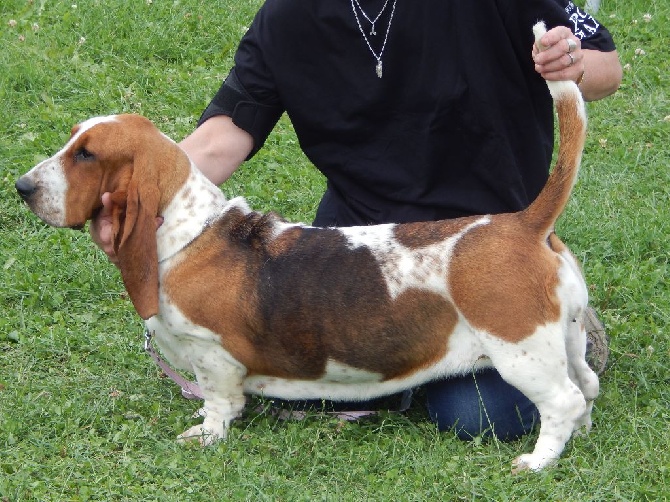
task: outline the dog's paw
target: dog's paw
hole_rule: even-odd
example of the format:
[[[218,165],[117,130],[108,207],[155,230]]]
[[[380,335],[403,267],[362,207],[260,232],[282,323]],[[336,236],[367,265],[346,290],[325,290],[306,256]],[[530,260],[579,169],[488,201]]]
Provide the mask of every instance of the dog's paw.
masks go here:
[[[197,425],[190,428],[185,431],[177,437],[177,443],[184,444],[197,441],[203,447],[212,445],[223,438],[223,434],[214,432],[206,428],[202,425]]]
[[[512,463],[512,474],[518,474],[524,471],[538,471],[550,464],[556,461],[556,459],[533,454],[523,454],[516,458]]]
[[[592,427],[591,411],[593,405],[593,401],[588,401],[586,411],[577,419],[575,423],[573,432],[573,436],[583,436],[589,433]]]
[[[198,409],[192,414],[191,418],[195,419],[202,418],[206,418],[207,414],[206,411],[204,407],[202,407]]]

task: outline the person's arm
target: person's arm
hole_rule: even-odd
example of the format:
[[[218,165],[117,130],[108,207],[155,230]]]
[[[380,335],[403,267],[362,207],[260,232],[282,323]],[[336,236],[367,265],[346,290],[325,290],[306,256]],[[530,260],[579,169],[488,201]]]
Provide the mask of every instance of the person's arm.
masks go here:
[[[623,71],[616,51],[604,52],[595,50],[585,49],[583,60],[584,72],[579,86],[586,101],[592,101],[604,98],[614,93],[620,86],[622,79]]]
[[[541,41],[546,50],[540,51],[534,45],[532,53],[535,64],[535,70],[547,80],[572,80],[578,83],[585,100],[590,101],[601,99],[614,93],[618,88],[622,79],[622,68],[616,51],[607,52],[589,49],[582,49],[580,39],[573,35],[569,28],[562,26],[558,26],[548,31]],[[576,48],[570,53],[572,57],[568,56],[568,38],[575,42]]]
[[[209,180],[218,185],[226,181],[232,174],[244,161],[250,153],[254,145],[252,135],[235,125],[230,117],[223,115],[217,115],[205,121],[192,133],[179,143],[181,147]]]

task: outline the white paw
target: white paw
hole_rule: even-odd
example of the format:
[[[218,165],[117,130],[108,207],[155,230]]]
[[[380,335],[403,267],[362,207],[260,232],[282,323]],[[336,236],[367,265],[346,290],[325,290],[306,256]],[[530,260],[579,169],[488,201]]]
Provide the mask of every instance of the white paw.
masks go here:
[[[223,438],[223,433],[217,433],[206,428],[202,425],[197,425],[190,428],[185,431],[177,437],[177,442],[181,444],[185,444],[189,442],[198,441],[202,447],[211,445]]]
[[[523,454],[516,458],[512,463],[512,472],[514,475],[527,470],[534,471],[538,471],[557,460],[553,458],[549,458],[534,454]]]

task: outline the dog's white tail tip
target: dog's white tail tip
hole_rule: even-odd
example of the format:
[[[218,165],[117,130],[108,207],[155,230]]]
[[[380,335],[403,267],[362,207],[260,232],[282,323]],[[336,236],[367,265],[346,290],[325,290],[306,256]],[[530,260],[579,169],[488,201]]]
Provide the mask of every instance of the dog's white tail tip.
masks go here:
[[[535,36],[535,41],[538,46],[542,51],[543,49],[539,41],[540,39],[547,31],[544,21],[539,21],[534,25],[532,29]]]

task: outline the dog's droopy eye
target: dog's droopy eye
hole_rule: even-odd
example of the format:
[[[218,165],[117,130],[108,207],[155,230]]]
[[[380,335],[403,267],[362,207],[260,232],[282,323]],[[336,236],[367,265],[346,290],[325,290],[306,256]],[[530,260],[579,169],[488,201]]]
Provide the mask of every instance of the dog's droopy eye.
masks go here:
[[[86,161],[90,161],[94,159],[95,157],[96,156],[85,148],[81,148],[75,152],[74,156],[74,160],[77,162]]]

